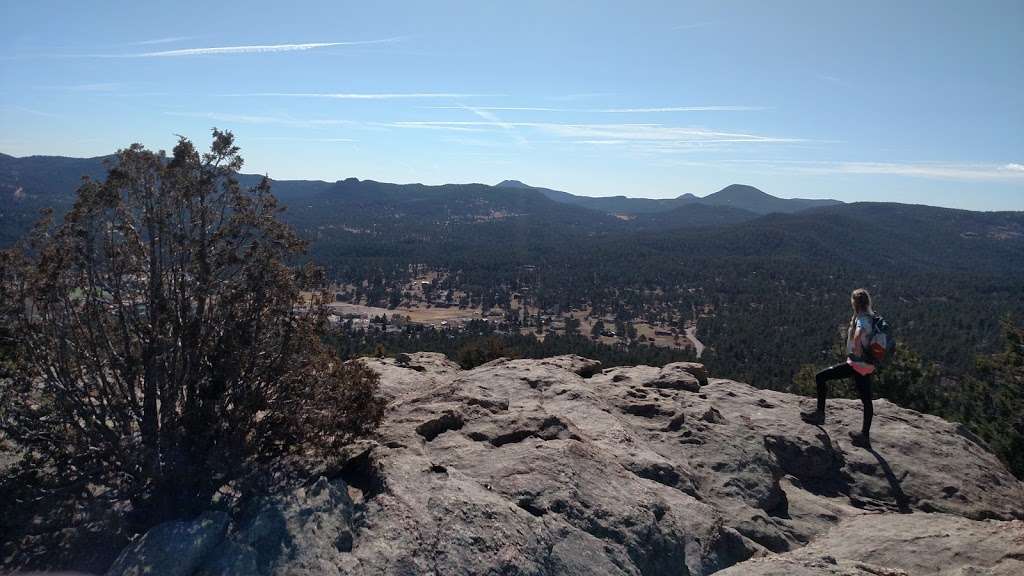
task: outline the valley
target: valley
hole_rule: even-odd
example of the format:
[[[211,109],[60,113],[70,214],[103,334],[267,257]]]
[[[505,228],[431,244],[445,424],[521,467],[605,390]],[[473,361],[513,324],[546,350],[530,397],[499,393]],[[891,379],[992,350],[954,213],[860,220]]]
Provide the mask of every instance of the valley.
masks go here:
[[[732,185],[703,198],[687,193],[672,199],[580,196],[509,180],[497,184],[401,185],[351,178],[334,182],[291,180],[269,182],[284,210],[281,216],[309,241],[307,256],[325,269],[337,302],[367,309],[341,308],[365,320],[381,314],[407,316],[417,325],[448,330],[486,319],[497,334],[538,337],[580,334],[608,347],[659,346],[700,356],[715,369],[741,379],[760,374],[762,386],[785,390],[803,365],[829,361],[844,315],[846,294],[857,285],[875,293],[881,310],[899,324],[903,343],[953,377],[969,371],[975,354],[999,350],[1001,318],[1024,316],[1024,214],[1017,212],[978,212],[893,203],[843,203],[826,200],[782,199],[745,185]],[[101,178],[105,159],[0,156],[0,194],[8,199],[0,213],[0,245],[25,232],[41,207],[52,206],[58,219],[71,205],[75,174]],[[763,330],[775,330],[789,342],[784,349],[765,344]],[[955,313],[963,328],[951,332],[939,330]],[[244,186],[256,186],[262,177],[240,174]],[[763,371],[767,354],[774,358],[770,372]]]
[[[1011,415],[978,417],[991,409],[973,406],[991,393],[977,387],[977,359],[1003,350],[1007,327],[1024,316],[1024,212],[980,212],[895,203],[848,203],[777,198],[750,186],[733,185],[701,198],[690,194],[663,200],[624,197],[590,198],[514,182],[445,185],[393,184],[351,178],[335,182],[270,180],[270,189],[282,207],[281,217],[309,242],[303,260],[323,267],[332,297],[332,347],[344,358],[426,351],[443,352],[468,368],[497,356],[542,357],[575,352],[614,366],[700,360],[714,372],[768,389],[806,393],[812,372],[842,359],[841,345],[852,287],[869,288],[881,313],[895,325],[905,364],[893,384],[895,392],[953,383],[950,390],[967,389],[973,400],[933,395],[918,398],[916,408],[989,426],[989,438],[1003,438],[1013,424]],[[0,193],[8,199],[0,213],[0,241],[24,234],[42,206],[52,206],[58,221],[74,200],[71,173],[101,177],[103,159],[0,157]],[[244,174],[238,178],[244,186],[256,186],[263,178]]]
[[[624,322],[612,316],[595,316],[590,309],[571,309],[550,313],[528,304],[517,294],[513,294],[511,304],[505,309],[496,307],[488,309],[472,308],[446,302],[446,293],[439,294],[440,300],[426,300],[423,287],[433,294],[429,281],[417,278],[403,287],[401,300],[394,306],[383,307],[370,305],[368,300],[351,301],[345,300],[353,289],[352,285],[328,287],[328,293],[334,293],[336,299],[328,304],[330,323],[341,330],[372,329],[396,332],[409,325],[456,331],[465,330],[473,322],[487,322],[496,334],[505,335],[516,333],[543,341],[546,336],[584,335],[601,344],[622,347],[639,344],[683,350],[692,349],[698,358],[706,346],[696,338],[696,320],[683,321],[682,326],[641,321]],[[456,291],[453,300],[465,301],[466,295]]]

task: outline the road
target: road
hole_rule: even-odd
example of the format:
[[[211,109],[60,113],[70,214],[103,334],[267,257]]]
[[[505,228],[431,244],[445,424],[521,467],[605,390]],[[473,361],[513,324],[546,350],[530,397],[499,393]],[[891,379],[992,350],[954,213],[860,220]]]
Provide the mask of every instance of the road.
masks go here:
[[[699,360],[705,347],[705,345],[696,337],[696,324],[692,324],[685,329],[685,334],[692,344],[696,352],[696,356]]]

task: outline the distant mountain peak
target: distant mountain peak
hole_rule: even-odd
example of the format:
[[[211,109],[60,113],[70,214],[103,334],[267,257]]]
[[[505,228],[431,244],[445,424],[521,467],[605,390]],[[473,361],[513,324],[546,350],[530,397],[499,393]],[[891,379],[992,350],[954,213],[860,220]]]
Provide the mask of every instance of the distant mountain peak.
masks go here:
[[[748,199],[770,197],[775,198],[775,197],[753,186],[742,184],[732,184],[708,196],[707,198],[713,197],[735,199]]]
[[[517,188],[530,188],[532,187],[518,180],[511,179],[509,180],[504,180],[497,184],[496,187]]]

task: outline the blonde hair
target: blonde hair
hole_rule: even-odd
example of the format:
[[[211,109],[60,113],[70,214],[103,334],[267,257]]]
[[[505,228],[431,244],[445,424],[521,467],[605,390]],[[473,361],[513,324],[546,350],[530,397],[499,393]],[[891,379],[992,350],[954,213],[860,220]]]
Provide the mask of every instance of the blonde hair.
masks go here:
[[[851,295],[851,302],[852,302],[856,313],[872,313],[872,308],[871,297],[868,291],[863,288],[858,288],[853,291]]]

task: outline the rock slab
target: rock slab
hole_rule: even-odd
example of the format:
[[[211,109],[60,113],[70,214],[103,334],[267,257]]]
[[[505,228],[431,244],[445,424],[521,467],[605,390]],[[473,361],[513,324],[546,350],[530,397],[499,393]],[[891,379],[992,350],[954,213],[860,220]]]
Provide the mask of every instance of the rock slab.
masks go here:
[[[698,363],[601,369],[599,363],[572,355],[533,361],[500,359],[466,372],[439,354],[419,353],[396,359],[364,359],[380,375],[389,410],[375,440],[355,456],[323,467],[336,472],[310,486],[270,500],[233,523],[192,574],[476,575],[607,575],[803,574],[1008,573],[1019,569],[1024,486],[983,446],[949,422],[876,400],[872,449],[853,448],[846,433],[860,425],[859,401],[830,400],[827,423],[815,427],[798,420],[803,398],[709,377]]]

